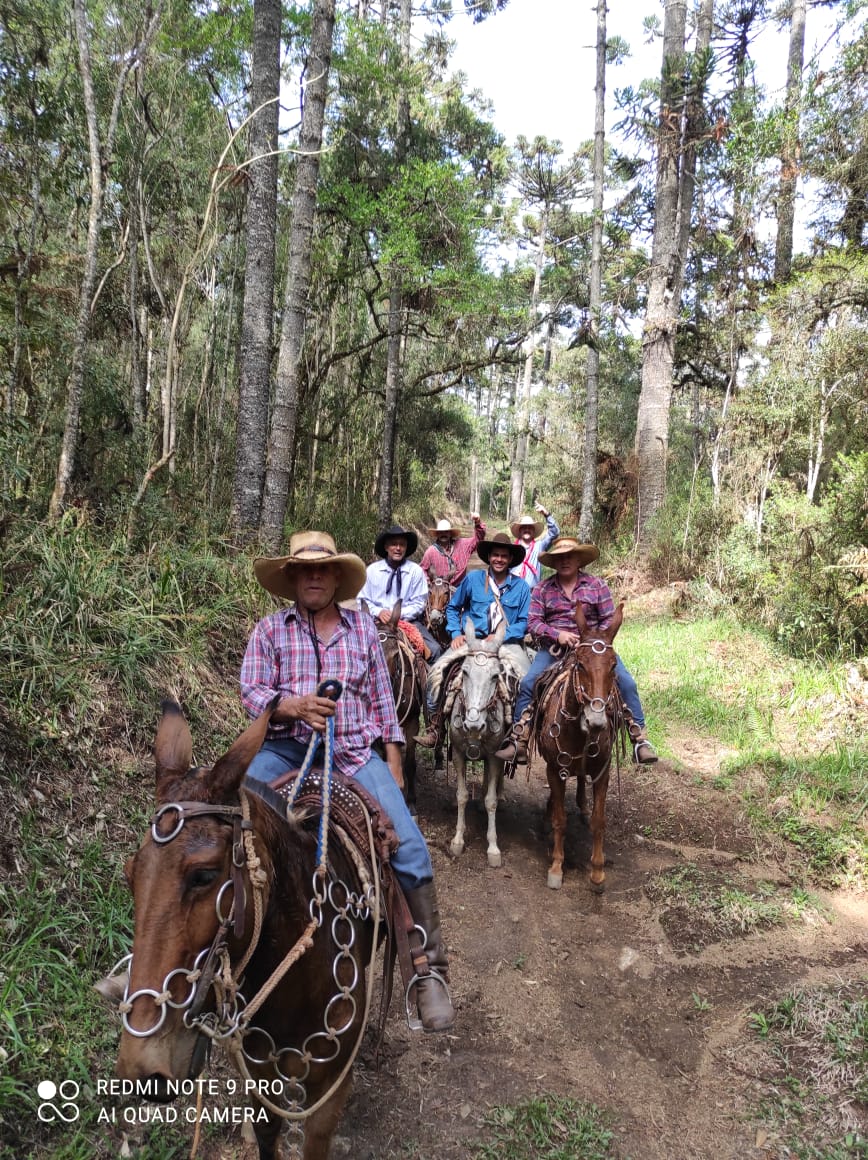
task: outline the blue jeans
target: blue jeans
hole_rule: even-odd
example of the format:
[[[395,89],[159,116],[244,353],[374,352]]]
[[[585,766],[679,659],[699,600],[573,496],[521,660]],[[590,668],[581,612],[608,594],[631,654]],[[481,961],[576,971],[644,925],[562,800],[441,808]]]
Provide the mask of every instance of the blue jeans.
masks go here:
[[[413,889],[433,880],[433,868],[425,841],[417,824],[410,814],[403,795],[385,762],[375,754],[371,754],[369,760],[353,774],[356,779],[383,807],[389,815],[400,842],[399,847],[392,856],[391,862],[398,880],[405,889]],[[306,746],[294,738],[266,740],[248,768],[247,775],[268,783],[289,769],[301,767],[306,751]]]
[[[527,674],[521,681],[514,711],[514,719],[518,720],[531,701],[535,684],[542,673],[559,659],[552,656],[548,649],[541,649],[536,655]],[[618,656],[615,672],[616,680],[624,703],[638,726],[644,728],[645,720],[635,680]]]

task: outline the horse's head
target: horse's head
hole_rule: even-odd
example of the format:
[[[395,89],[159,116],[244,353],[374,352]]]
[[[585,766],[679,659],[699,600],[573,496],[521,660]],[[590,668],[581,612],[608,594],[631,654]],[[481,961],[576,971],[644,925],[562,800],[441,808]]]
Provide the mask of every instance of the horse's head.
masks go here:
[[[448,580],[436,574],[432,566],[428,568],[428,595],[425,612],[428,624],[432,630],[445,623],[445,616],[446,608],[451,597],[452,589]]]
[[[593,736],[608,728],[608,714],[615,687],[615,670],[617,659],[612,642],[622,624],[624,604],[619,605],[608,627],[604,630],[590,630],[579,602],[574,615],[580,639],[573,651],[573,688],[582,707],[583,719],[587,732]]]
[[[168,1079],[183,1079],[198,1073],[204,1062],[204,1053],[196,1051],[200,1033],[187,1024],[192,1009],[204,1002],[211,979],[199,984],[199,971],[221,925],[235,906],[235,929],[229,929],[229,944],[242,945],[252,926],[252,906],[243,906],[242,872],[245,862],[239,787],[249,765],[263,742],[276,697],[271,706],[242,734],[212,768],[191,771],[192,743],[188,726],[175,702],[165,702],[155,744],[157,809],[144,842],[124,868],[134,899],[134,939],[128,988],[122,1004],[123,1028],[117,1070],[122,1078],[151,1080],[153,1094],[160,1095]],[[267,852],[256,850],[265,861],[264,870],[270,876]]]
[[[457,702],[460,718],[459,732],[463,733],[467,755],[472,756],[472,748],[480,749],[485,741],[499,741],[502,733],[503,715],[500,693],[502,688],[503,667],[497,653],[505,635],[505,623],[501,623],[493,635],[481,641],[477,638],[473,621],[468,617],[465,626],[465,634],[468,651],[461,668],[461,695]]]

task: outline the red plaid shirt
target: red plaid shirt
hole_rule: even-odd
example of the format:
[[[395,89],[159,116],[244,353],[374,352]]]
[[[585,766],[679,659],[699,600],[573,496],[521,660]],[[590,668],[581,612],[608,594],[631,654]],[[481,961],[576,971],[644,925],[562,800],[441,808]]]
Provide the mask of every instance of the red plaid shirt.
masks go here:
[[[528,620],[528,630],[545,648],[555,643],[560,631],[576,632],[574,613],[576,603],[580,602],[589,628],[601,630],[606,628],[613,618],[615,607],[608,585],[598,577],[580,570],[571,598],[566,596],[557,576],[552,576],[533,589]]]
[[[466,575],[467,567],[470,558],[476,550],[478,543],[485,539],[486,525],[481,521],[475,525],[472,536],[454,540],[450,552],[444,552],[435,541],[426,550],[421,560],[420,566],[427,576],[429,568],[433,567],[435,575],[449,580],[453,587],[457,587]],[[450,575],[450,565],[453,569]]]
[[[265,709],[277,691],[283,698],[313,694],[321,681],[334,677],[344,684],[335,712],[335,766],[344,774],[351,775],[370,759],[372,743],[379,737],[385,742],[403,743],[404,737],[398,722],[387,667],[373,619],[364,613],[339,608],[341,621],[328,643],[317,639],[322,670],[318,671],[317,654],[307,622],[294,607],[273,613],[257,622],[247,646],[240,675],[242,704],[249,715],[255,718]],[[313,729],[303,721],[270,724],[267,738],[292,737],[307,745]]]

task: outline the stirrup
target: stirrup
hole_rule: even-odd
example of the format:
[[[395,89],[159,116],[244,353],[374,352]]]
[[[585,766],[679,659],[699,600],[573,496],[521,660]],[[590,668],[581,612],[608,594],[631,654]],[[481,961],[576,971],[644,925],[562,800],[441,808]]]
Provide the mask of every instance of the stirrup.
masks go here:
[[[659,758],[653,745],[646,737],[633,741],[633,760],[635,764],[653,764],[657,762]],[[644,755],[642,752],[643,747],[645,747]]]
[[[415,1013],[411,1006],[411,997],[415,997],[413,993],[420,983],[426,980],[433,980],[445,989],[450,1006],[453,1006],[450,988],[445,978],[437,968],[429,966],[429,972],[425,975],[415,973],[408,983],[405,992],[405,1009],[408,1027],[412,1031],[426,1030],[421,1018],[418,1013],[418,1001]]]

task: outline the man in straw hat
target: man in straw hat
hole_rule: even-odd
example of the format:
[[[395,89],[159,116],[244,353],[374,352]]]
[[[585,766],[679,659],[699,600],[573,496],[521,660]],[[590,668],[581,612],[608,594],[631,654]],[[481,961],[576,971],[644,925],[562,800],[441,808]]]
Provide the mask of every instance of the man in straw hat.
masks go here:
[[[417,744],[436,747],[442,742],[442,713],[438,705],[438,695],[445,685],[446,670],[464,655],[466,639],[464,629],[468,617],[472,620],[477,640],[493,636],[502,623],[506,629],[498,652],[520,678],[527,673],[530,661],[522,643],[526,632],[531,595],[528,584],[509,570],[523,560],[523,548],[512,543],[507,533],[498,533],[490,540],[482,540],[476,549],[488,568],[468,573],[453,595],[447,607],[446,618],[447,629],[451,637],[451,647],[432,668],[427,692],[430,726],[426,732],[417,736]]]
[[[472,513],[473,533],[468,536],[462,536],[462,529],[454,525],[447,519],[439,519],[435,527],[426,529],[433,541],[422,556],[420,567],[427,576],[434,575],[447,580],[453,587],[457,587],[464,578],[469,560],[485,536],[486,526],[478,513]]]
[[[440,645],[433,637],[424,622],[424,612],[428,596],[427,580],[420,566],[408,558],[418,547],[418,536],[413,530],[394,525],[380,533],[375,542],[375,553],[379,558],[368,566],[365,582],[359,594],[359,600],[364,600],[375,619],[387,624],[398,598],[402,601],[401,617],[418,630],[428,651],[428,660],[437,660],[442,650]]]
[[[250,717],[258,716],[278,693],[282,696],[272,716],[264,745],[249,767],[248,775],[267,782],[301,765],[313,731],[324,733],[328,717],[335,718],[334,764],[341,773],[356,780],[380,802],[389,815],[401,842],[391,861],[423,940],[432,973],[422,978],[415,990],[420,1019],[426,1031],[446,1030],[454,1024],[454,1013],[448,989],[448,964],[441,932],[431,859],[422,834],[410,814],[402,793],[401,747],[403,735],[397,719],[386,663],[371,616],[338,605],[356,596],[366,579],[365,565],[357,555],[338,552],[331,535],[312,531],[293,534],[286,557],[255,559],[254,571],[259,583],[276,597],[295,602],[259,620],[250,638],[241,669],[241,700]],[[340,681],[344,689],[338,701],[316,695],[319,684],[330,678]],[[385,745],[385,763],[370,747],[380,738]]]
[[[530,515],[522,515],[519,520],[510,525],[515,543],[525,548],[525,557],[521,564],[513,569],[514,573],[526,581],[531,589],[535,588],[541,577],[540,554],[546,550],[559,534],[559,526],[547,509],[537,502],[534,509],[544,517],[545,523],[536,520]]]
[[[527,628],[541,646],[520,685],[513,716],[514,723],[511,735],[495,756],[523,764],[527,762],[527,737],[532,696],[536,682],[542,673],[579,640],[574,615],[576,604],[580,603],[589,628],[603,630],[611,623],[615,607],[608,585],[600,578],[585,571],[585,566],[598,558],[599,552],[595,545],[580,543],[575,537],[564,535],[556,539],[549,550],[540,555],[540,563],[555,570],[555,574],[535,588],[532,595]],[[655,749],[647,737],[644,716],[635,680],[618,656],[615,673],[623,702],[633,749],[634,762],[650,764],[658,760]]]

